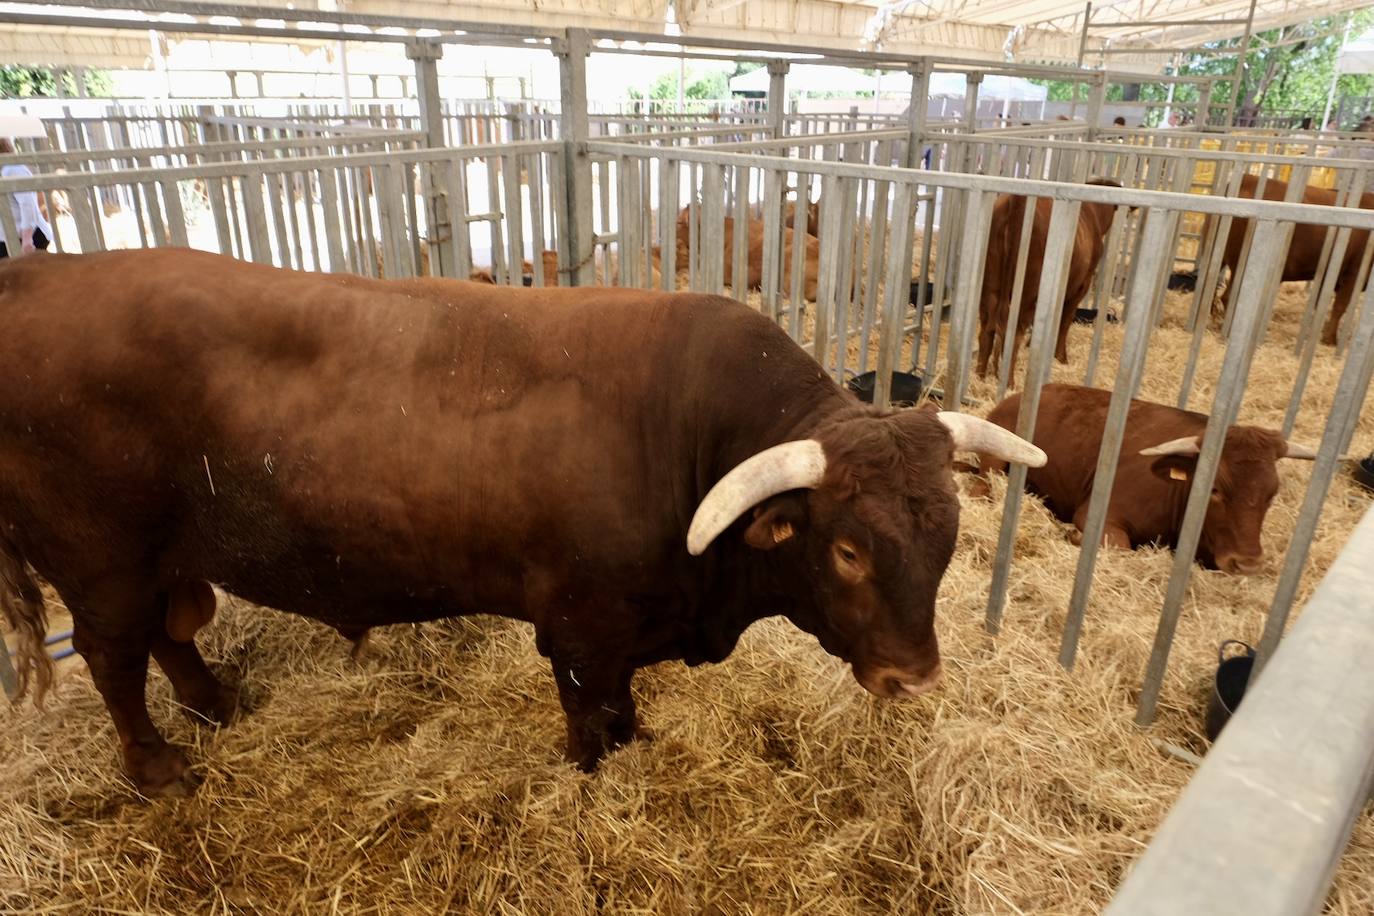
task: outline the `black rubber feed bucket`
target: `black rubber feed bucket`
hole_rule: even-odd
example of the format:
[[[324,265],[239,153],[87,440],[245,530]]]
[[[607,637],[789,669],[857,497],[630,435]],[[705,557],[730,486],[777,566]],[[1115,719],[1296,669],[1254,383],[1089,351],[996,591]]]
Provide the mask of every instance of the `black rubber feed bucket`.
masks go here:
[[[1091,324],[1095,322],[1098,313],[1098,309],[1093,309],[1077,308],[1073,322],[1083,324]],[[1108,312],[1106,319],[1107,323],[1116,324],[1119,320],[1115,314]]]
[[[1218,657],[1219,662],[1207,708],[1205,720],[1205,730],[1210,741],[1214,741],[1239,706],[1244,694],[1255,661],[1255,649],[1240,640],[1227,640],[1219,646]],[[1244,647],[1244,653],[1227,658],[1226,650],[1232,646]]]
[[[913,373],[896,371],[892,373],[889,394],[889,400],[893,405],[906,404],[914,405],[920,398],[923,387],[922,377]],[[864,402],[872,403],[876,381],[876,371],[869,371],[846,381],[846,387]]]
[[[1351,472],[1353,477],[1357,483],[1369,490],[1374,490],[1374,454],[1357,462]]]

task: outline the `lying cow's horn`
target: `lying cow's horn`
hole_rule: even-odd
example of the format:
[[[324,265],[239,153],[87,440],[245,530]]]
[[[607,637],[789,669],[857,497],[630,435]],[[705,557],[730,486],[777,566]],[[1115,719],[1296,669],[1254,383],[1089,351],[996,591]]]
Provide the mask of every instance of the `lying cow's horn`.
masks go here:
[[[937,417],[950,433],[956,450],[979,452],[1005,461],[1025,464],[1032,467],[1043,467],[1047,461],[1045,453],[1038,447],[998,425],[977,417],[952,411],[939,411]]]
[[[1194,435],[1171,440],[1149,448],[1143,449],[1138,453],[1142,456],[1153,456],[1176,455],[1194,456],[1200,454],[1200,441],[1198,436]]]
[[[819,485],[824,475],[827,464],[822,446],[815,439],[788,442],[769,448],[754,455],[734,467],[711,488],[696,510],[688,532],[687,544],[690,555],[697,556],[704,552],[714,539],[747,510],[774,495],[794,489],[813,489]]]
[[[1295,443],[1290,441],[1286,443],[1287,449],[1284,457],[1302,460],[1315,460],[1317,457],[1317,451],[1308,446]]]

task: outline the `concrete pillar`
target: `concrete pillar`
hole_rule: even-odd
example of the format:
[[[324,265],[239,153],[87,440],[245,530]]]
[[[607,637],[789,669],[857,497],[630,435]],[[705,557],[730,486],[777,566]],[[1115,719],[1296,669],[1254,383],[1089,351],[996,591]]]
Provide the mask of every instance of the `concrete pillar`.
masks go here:
[[[586,29],[568,29],[566,38],[556,49],[560,64],[560,129],[564,146],[564,173],[567,186],[565,215],[560,242],[560,258],[570,270],[568,277],[569,285],[591,285],[594,280],[594,242],[592,170],[588,149],[589,133],[586,68],[590,47],[590,37]]]
[[[1093,77],[1087,108],[1086,120],[1088,128],[1087,136],[1090,141],[1096,137],[1101,126],[1103,108],[1105,101],[1107,86],[1106,73],[1096,73]]]
[[[442,55],[442,45],[429,41],[409,41],[406,46],[407,57],[414,62],[416,73],[416,86],[419,105],[421,129],[425,132],[427,147],[440,148],[445,145],[442,100],[439,90],[437,64]]]
[[[1196,124],[1197,128],[1205,128],[1208,124],[1210,113],[1213,88],[1213,82],[1209,79],[1201,86]],[[1320,126],[1324,128],[1324,123]]]
[[[89,95],[86,84],[86,79],[87,67],[77,67],[72,71],[76,94],[77,98],[87,98]]]
[[[371,97],[375,100],[380,98],[379,83],[379,74],[370,74],[369,78],[371,86]]]
[[[228,80],[230,97],[236,99],[238,98],[237,78],[238,74],[236,70],[226,70],[225,74]]]
[[[908,69],[912,80],[908,118],[908,129],[909,133],[905,164],[907,168],[917,168],[922,164],[924,153],[924,136],[926,132],[928,108],[928,93],[931,63],[929,58],[923,58]]]
[[[66,72],[64,68],[52,68],[52,73],[54,81],[54,97],[59,98],[65,98],[69,97],[65,85],[65,74]]]
[[[789,63],[784,60],[770,60],[767,65],[769,74],[769,87],[767,101],[767,113],[772,136],[776,139],[782,139],[786,133],[786,75],[789,70]]]
[[[977,112],[979,97],[979,90],[984,74],[976,71],[967,74],[966,93],[964,103],[964,129],[968,132],[973,132],[976,126]]]

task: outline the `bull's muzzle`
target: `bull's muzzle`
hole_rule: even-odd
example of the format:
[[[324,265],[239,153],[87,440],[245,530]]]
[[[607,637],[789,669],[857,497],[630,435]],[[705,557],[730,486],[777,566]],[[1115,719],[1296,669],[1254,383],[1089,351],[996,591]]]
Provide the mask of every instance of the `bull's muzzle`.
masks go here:
[[[855,671],[856,678],[864,688],[874,695],[887,699],[897,699],[918,696],[934,689],[939,684],[942,674],[942,666],[937,662],[934,667],[922,673],[907,671],[898,668],[886,667],[864,672]]]
[[[1263,554],[1251,555],[1230,554],[1216,557],[1217,568],[1225,572],[1240,575],[1254,575],[1263,571],[1265,563]]]

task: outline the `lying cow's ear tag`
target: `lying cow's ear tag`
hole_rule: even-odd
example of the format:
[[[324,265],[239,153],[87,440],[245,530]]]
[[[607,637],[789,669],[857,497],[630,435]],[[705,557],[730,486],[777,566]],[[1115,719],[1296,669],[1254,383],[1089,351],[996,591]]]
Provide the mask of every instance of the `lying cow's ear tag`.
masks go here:
[[[1188,479],[1188,475],[1186,471],[1180,468],[1169,468],[1169,475],[1171,479],[1179,481],[1185,481]]]

